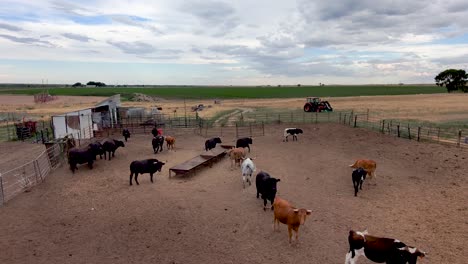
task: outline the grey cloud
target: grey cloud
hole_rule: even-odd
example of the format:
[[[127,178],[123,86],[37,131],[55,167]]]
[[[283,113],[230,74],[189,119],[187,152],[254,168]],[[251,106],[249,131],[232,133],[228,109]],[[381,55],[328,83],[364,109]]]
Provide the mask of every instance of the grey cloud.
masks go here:
[[[108,41],[108,43],[118,48],[125,53],[131,54],[142,55],[151,53],[155,51],[154,47],[151,45],[140,41],[132,42],[112,41]]]
[[[212,35],[218,37],[226,35],[240,24],[239,18],[235,16],[235,9],[230,5],[228,3],[215,1],[201,1],[197,2],[192,2],[183,4],[180,9],[184,12],[189,13],[199,19],[203,27],[209,27],[216,30]]]
[[[52,2],[53,8],[54,8],[65,13],[76,15],[81,15],[80,12],[84,12],[88,13],[90,11],[87,9],[72,3],[64,1],[57,0]]]
[[[146,29],[151,31],[154,33],[159,35],[164,34],[164,32],[158,28],[145,22],[136,21],[130,17],[125,15],[113,15],[109,17],[114,21],[123,24],[132,26]]]
[[[18,37],[9,35],[1,34],[0,33],[0,37],[7,39],[11,41],[19,43],[35,45],[40,46],[53,47],[56,46],[47,41],[44,41],[39,39],[27,37]]]
[[[202,53],[202,50],[196,47],[192,47],[191,50],[192,52],[197,53]]]
[[[468,54],[464,54],[466,55],[455,57],[451,57],[441,58],[433,60],[435,63],[443,65],[465,65],[465,67],[468,67]]]
[[[88,42],[93,39],[86,36],[77,34],[69,33],[64,33],[61,35],[67,38],[83,42]]]
[[[0,23],[0,29],[5,29],[9,31],[17,32],[19,31],[23,31],[23,29],[19,27],[12,25],[4,23]]]

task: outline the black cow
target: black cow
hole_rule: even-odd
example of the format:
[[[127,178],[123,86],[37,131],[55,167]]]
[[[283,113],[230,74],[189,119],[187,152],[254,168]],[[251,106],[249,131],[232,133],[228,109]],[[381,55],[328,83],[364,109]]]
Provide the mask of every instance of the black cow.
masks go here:
[[[427,254],[414,247],[408,246],[404,243],[398,240],[390,238],[383,238],[372,236],[367,234],[367,231],[362,232],[358,232],[351,230],[349,233],[348,240],[350,248],[346,256],[345,264],[352,264],[356,263],[358,257],[363,255],[368,259],[376,263],[399,264],[417,264],[417,257],[423,258]]]
[[[153,150],[155,154],[158,153],[159,149],[162,153],[164,141],[164,137],[159,135],[155,137],[154,136],[152,140],[152,144]]]
[[[112,153],[112,157],[115,157],[115,152],[118,147],[125,147],[125,145],[123,141],[112,139],[106,139],[102,141],[102,148],[104,152],[104,159],[106,159],[106,153],[108,153],[109,159],[110,162]]]
[[[69,150],[68,155],[68,161],[70,165],[70,168],[73,174],[77,168],[77,164],[82,164],[87,163],[90,169],[92,169],[94,161],[100,150],[97,145],[89,144],[85,149],[73,148]]]
[[[99,142],[93,142],[88,145],[94,150],[95,156],[94,160],[96,160],[97,155],[99,155],[101,160],[102,158],[103,153],[104,155],[104,149],[103,151],[102,144]]]
[[[366,179],[367,171],[360,167],[352,171],[352,179],[355,192],[355,196],[357,196],[358,190],[359,189],[363,190],[362,189],[362,186],[365,179]]]
[[[253,138],[247,137],[245,138],[241,138],[237,140],[236,144],[236,148],[243,147],[241,148],[245,148],[247,147],[250,153],[250,148],[249,144],[253,144],[252,139]]]
[[[159,135],[159,133],[156,127],[154,127],[151,132],[154,138],[155,137]]]
[[[302,134],[303,132],[303,130],[298,128],[286,128],[284,131],[284,137],[283,142],[286,141],[288,141],[288,137],[291,136],[293,137],[293,141],[296,140],[297,142],[297,134]]]
[[[137,179],[139,174],[149,173],[150,175],[151,182],[153,183],[153,174],[157,172],[157,171],[161,172],[161,168],[166,163],[156,160],[158,159],[146,159],[148,160],[133,161],[130,165],[130,172],[131,170],[130,179],[130,187],[132,184],[132,179],[134,174],[135,176],[135,181],[138,186],[140,184],[139,183]]]
[[[267,199],[271,202],[271,208],[273,211],[273,203],[276,195],[277,189],[277,182],[281,181],[280,180],[280,179],[273,178],[266,172],[261,171],[257,174],[256,179],[256,183],[257,193],[256,197],[259,198],[259,194],[261,194],[261,197],[264,201],[264,210],[266,210]]]
[[[127,142],[127,139],[130,138],[131,134],[129,130],[127,129],[123,129],[122,134],[125,139],[125,142]]]
[[[207,151],[212,149],[215,148],[217,143],[222,143],[221,139],[218,137],[214,137],[216,138],[212,138],[205,141],[205,150]]]

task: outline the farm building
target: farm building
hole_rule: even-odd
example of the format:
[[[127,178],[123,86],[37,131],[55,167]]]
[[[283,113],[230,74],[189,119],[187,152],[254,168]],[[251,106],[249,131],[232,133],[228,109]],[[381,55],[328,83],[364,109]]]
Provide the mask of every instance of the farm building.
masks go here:
[[[54,133],[54,138],[58,139],[70,134],[77,138],[91,138],[93,135],[93,122],[91,118],[92,114],[92,109],[85,109],[58,115],[52,117],[52,121]]]
[[[97,125],[98,129],[113,127],[117,123],[118,117],[118,109],[121,105],[120,93],[108,98],[97,104],[95,108],[93,108],[92,112],[92,121]]]

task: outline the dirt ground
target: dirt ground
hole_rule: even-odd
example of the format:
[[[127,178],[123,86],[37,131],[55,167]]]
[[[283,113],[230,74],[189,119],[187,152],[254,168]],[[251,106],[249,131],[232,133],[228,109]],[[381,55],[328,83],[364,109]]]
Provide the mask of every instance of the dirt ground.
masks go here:
[[[0,142],[0,173],[4,172],[22,165],[37,158],[42,152],[46,150],[45,145],[18,141],[19,142]]]
[[[321,98],[329,101],[335,110],[347,110],[364,111],[368,109],[372,114],[381,117],[399,119],[416,119],[430,121],[468,120],[468,94],[456,94],[403,95],[391,96],[369,96],[347,97],[337,97]],[[58,96],[58,100],[53,101],[42,104],[34,104],[32,96],[18,96],[0,95],[0,111],[11,112],[11,111],[26,112],[33,114],[48,115],[69,112],[85,108],[92,107],[98,102],[106,98],[103,97],[69,96]],[[221,100],[219,104],[214,104],[214,100],[185,100],[186,112],[191,113],[191,107],[200,104],[211,107],[199,112],[201,116],[210,117],[222,111],[234,109],[248,109],[262,107],[285,110],[302,109],[306,98],[287,98],[283,99],[239,99]],[[159,106],[163,108],[162,112],[168,114],[184,114],[184,100],[166,100],[162,99],[158,102],[123,102],[123,106],[145,107],[149,108]]]
[[[255,137],[250,156],[256,157],[257,171],[264,170],[281,180],[278,184],[278,195],[296,205],[314,211],[300,230],[299,244],[289,246],[286,226],[281,224],[279,232],[272,232],[273,213],[269,210],[264,213],[262,200],[255,198],[255,186],[242,189],[240,169],[231,169],[227,158],[188,177],[168,178],[168,168],[202,153],[205,138],[190,133],[177,135],[176,150],[153,155],[150,143],[151,135],[134,135],[124,148],[117,150],[116,157],[111,161],[98,160],[93,171],[83,166],[73,175],[65,165],[49,176],[44,183],[10,201],[0,209],[0,263],[241,263],[343,263],[348,248],[347,235],[350,229],[362,230],[367,228],[370,234],[395,238],[428,252],[428,257],[420,263],[466,263],[468,232],[468,181],[466,177],[468,152],[456,148],[405,140],[362,129],[355,129],[335,124],[303,125],[304,133],[297,142],[281,142],[282,126],[271,126],[264,137]],[[356,198],[352,186],[350,164],[357,158],[370,158],[377,161],[377,185],[366,183]],[[129,163],[133,160],[155,157],[167,163],[152,185],[147,174],[140,176],[140,185],[129,186]],[[223,143],[233,142],[234,137],[224,136]],[[361,258],[360,263],[371,263]]]

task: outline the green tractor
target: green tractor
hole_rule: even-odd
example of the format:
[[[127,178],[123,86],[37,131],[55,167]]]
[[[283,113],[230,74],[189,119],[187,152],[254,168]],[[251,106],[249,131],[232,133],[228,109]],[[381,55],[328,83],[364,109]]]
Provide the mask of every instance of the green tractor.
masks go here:
[[[333,109],[328,101],[320,101],[322,100],[318,97],[308,97],[306,103],[303,108],[305,112],[323,112],[321,111],[331,112],[334,110]]]

